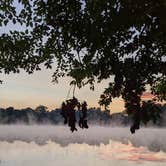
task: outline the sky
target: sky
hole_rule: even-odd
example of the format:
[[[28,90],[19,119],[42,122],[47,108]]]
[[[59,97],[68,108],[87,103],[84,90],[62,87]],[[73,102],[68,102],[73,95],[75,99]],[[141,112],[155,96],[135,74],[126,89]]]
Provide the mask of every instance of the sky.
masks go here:
[[[30,75],[22,71],[18,74],[8,74],[10,75],[1,74],[0,77],[3,81],[3,83],[0,87],[1,94],[0,97],[0,107],[6,108],[7,107],[12,106],[16,108],[24,108],[29,107],[34,108],[40,105],[44,105],[48,107],[48,109],[52,109],[60,107],[62,101],[66,100],[68,92],[70,88],[70,84],[71,78],[68,78],[68,77],[60,79],[58,84],[54,84],[51,82],[52,78],[53,70],[45,69],[41,70],[43,71],[37,71]],[[99,84],[95,84],[95,89],[94,91],[90,90],[88,85],[80,89],[76,88],[75,95],[80,101],[82,101],[86,100],[88,104],[89,107],[99,107],[98,102],[99,98],[101,94],[108,85],[109,81],[112,80],[111,78],[110,80],[106,80]],[[115,99],[111,105],[110,109],[114,112],[118,112],[123,110],[123,100],[121,99]],[[72,97],[72,89],[71,92],[68,98]]]
[[[43,70],[37,71],[30,75],[24,71],[18,74],[11,74],[7,75],[3,74],[0,75],[0,80],[3,80],[3,84],[0,85],[0,93],[1,91],[0,100],[0,108],[6,108],[12,106],[17,109],[30,107],[34,109],[35,108],[40,105],[47,106],[49,110],[55,109],[60,107],[62,102],[66,99],[70,88],[70,84],[71,78],[67,77],[60,79],[58,84],[54,84],[50,81],[52,81],[52,75],[55,70],[45,69],[43,67]],[[81,102],[85,100],[88,104],[88,107],[100,107],[98,103],[100,96],[104,90],[108,85],[108,84],[112,79],[112,78],[106,80],[99,84],[95,84],[95,91],[90,90],[88,85],[80,89],[76,88],[75,95]],[[112,113],[116,112],[120,112],[124,110],[124,101],[120,98],[115,98],[111,104],[110,109]],[[143,100],[147,100],[152,98],[152,95],[147,91],[142,97]],[[68,98],[68,99],[72,97],[72,89]]]

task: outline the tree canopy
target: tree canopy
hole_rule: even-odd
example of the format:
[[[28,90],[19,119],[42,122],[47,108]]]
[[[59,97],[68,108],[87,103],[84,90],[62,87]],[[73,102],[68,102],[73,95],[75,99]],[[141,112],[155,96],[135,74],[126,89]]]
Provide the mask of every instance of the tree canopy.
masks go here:
[[[101,96],[99,103],[102,105],[108,106],[114,97],[122,96],[125,102],[125,106],[129,115],[141,111],[141,96],[146,89],[147,83],[151,88],[153,93],[161,100],[166,100],[166,24],[165,20],[166,12],[166,0],[111,0],[56,0],[6,0],[0,2],[0,27],[16,24],[22,26],[24,30],[12,30],[11,26],[9,33],[5,33],[1,34],[0,43],[0,72],[19,72],[20,67],[30,73],[36,70],[40,70],[40,64],[44,63],[47,68],[51,68],[53,61],[56,61],[56,70],[52,77],[55,83],[59,77],[68,76],[72,77],[75,81],[77,86],[80,88],[86,84],[90,84],[90,88],[94,90],[94,81],[100,82],[113,76],[114,80],[110,83]]]

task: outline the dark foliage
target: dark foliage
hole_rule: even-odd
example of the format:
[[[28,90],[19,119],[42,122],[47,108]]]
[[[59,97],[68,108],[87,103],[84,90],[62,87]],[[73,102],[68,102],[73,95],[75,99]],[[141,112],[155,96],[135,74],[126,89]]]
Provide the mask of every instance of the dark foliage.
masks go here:
[[[52,79],[55,83],[59,77],[70,76],[76,81],[76,84],[79,88],[90,83],[90,88],[94,90],[94,83],[96,79],[99,82],[114,76],[113,82],[110,82],[109,86],[104,92],[99,103],[107,107],[114,97],[122,96],[125,102],[125,106],[129,115],[132,114],[135,120],[134,121],[144,121],[140,115],[142,109],[141,100],[141,96],[146,89],[145,86],[148,85],[152,88],[152,92],[157,96],[159,100],[165,100],[166,88],[165,89],[166,75],[166,23],[165,19],[166,13],[166,1],[164,0],[107,0],[40,0],[17,0],[14,4],[14,0],[0,1],[1,10],[0,17],[0,26],[7,26],[10,24],[18,24],[25,27],[23,31],[17,30],[12,30],[8,33],[1,34],[0,43],[0,72],[19,72],[20,67],[31,73],[35,70],[40,70],[40,64],[43,63],[47,68],[51,68],[53,61],[56,60],[57,67]],[[16,6],[17,2],[21,6],[19,10]],[[136,128],[140,128],[137,122]]]

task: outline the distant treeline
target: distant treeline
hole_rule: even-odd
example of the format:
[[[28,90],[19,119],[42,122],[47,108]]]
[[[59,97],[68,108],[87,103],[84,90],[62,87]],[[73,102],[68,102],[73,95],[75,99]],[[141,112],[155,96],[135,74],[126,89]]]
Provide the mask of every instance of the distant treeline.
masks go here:
[[[61,114],[61,110],[59,109],[57,109],[50,111],[47,110],[47,107],[43,106],[38,106],[37,108],[33,110],[32,108],[21,109],[19,110],[12,107],[6,108],[7,109],[0,108],[0,124],[21,124],[19,123],[26,124],[30,124],[28,125],[35,124],[63,124],[64,119],[63,118]],[[106,110],[107,111],[101,111],[101,109],[92,108],[90,109],[89,109],[87,113],[88,115],[88,123],[91,124],[109,125],[111,122],[111,120],[119,120],[119,123],[124,124],[122,125],[128,124],[129,120],[129,118],[123,114],[122,113],[111,115],[110,116],[110,111]],[[76,111],[76,116],[78,122],[79,119],[79,111]]]
[[[29,125],[38,124],[63,124],[64,119],[61,115],[61,110],[57,109],[50,111],[47,110],[47,107],[43,106],[38,106],[37,108],[33,110],[32,108],[21,109],[19,110],[12,107],[6,108],[7,109],[0,108],[0,124],[25,124]],[[92,109],[88,109],[88,124],[108,125],[115,125],[122,126],[120,125],[126,126],[130,125],[131,121],[131,120],[124,112],[111,114],[109,110],[103,111],[100,110],[102,109],[90,108]],[[157,124],[157,125],[162,126],[166,126],[166,105],[162,106],[161,105],[162,112],[161,119]],[[78,122],[79,119],[79,113],[80,112],[76,111],[76,116]]]

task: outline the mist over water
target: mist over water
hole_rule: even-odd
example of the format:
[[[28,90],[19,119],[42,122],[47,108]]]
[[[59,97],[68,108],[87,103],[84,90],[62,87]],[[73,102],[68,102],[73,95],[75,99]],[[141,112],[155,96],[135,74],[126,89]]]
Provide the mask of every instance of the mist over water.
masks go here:
[[[80,166],[87,165],[85,166],[90,166],[94,165],[98,166],[108,166],[120,165],[128,166],[133,165],[159,166],[157,165],[165,166],[166,162],[166,129],[151,128],[143,128],[138,131],[132,136],[128,128],[92,126],[87,130],[81,130],[80,128],[78,132],[71,133],[68,127],[64,126],[59,126],[45,125],[41,126],[35,125],[31,126],[17,125],[5,125],[0,127],[0,166],[47,166],[59,165],[60,166],[69,166],[78,164]]]

